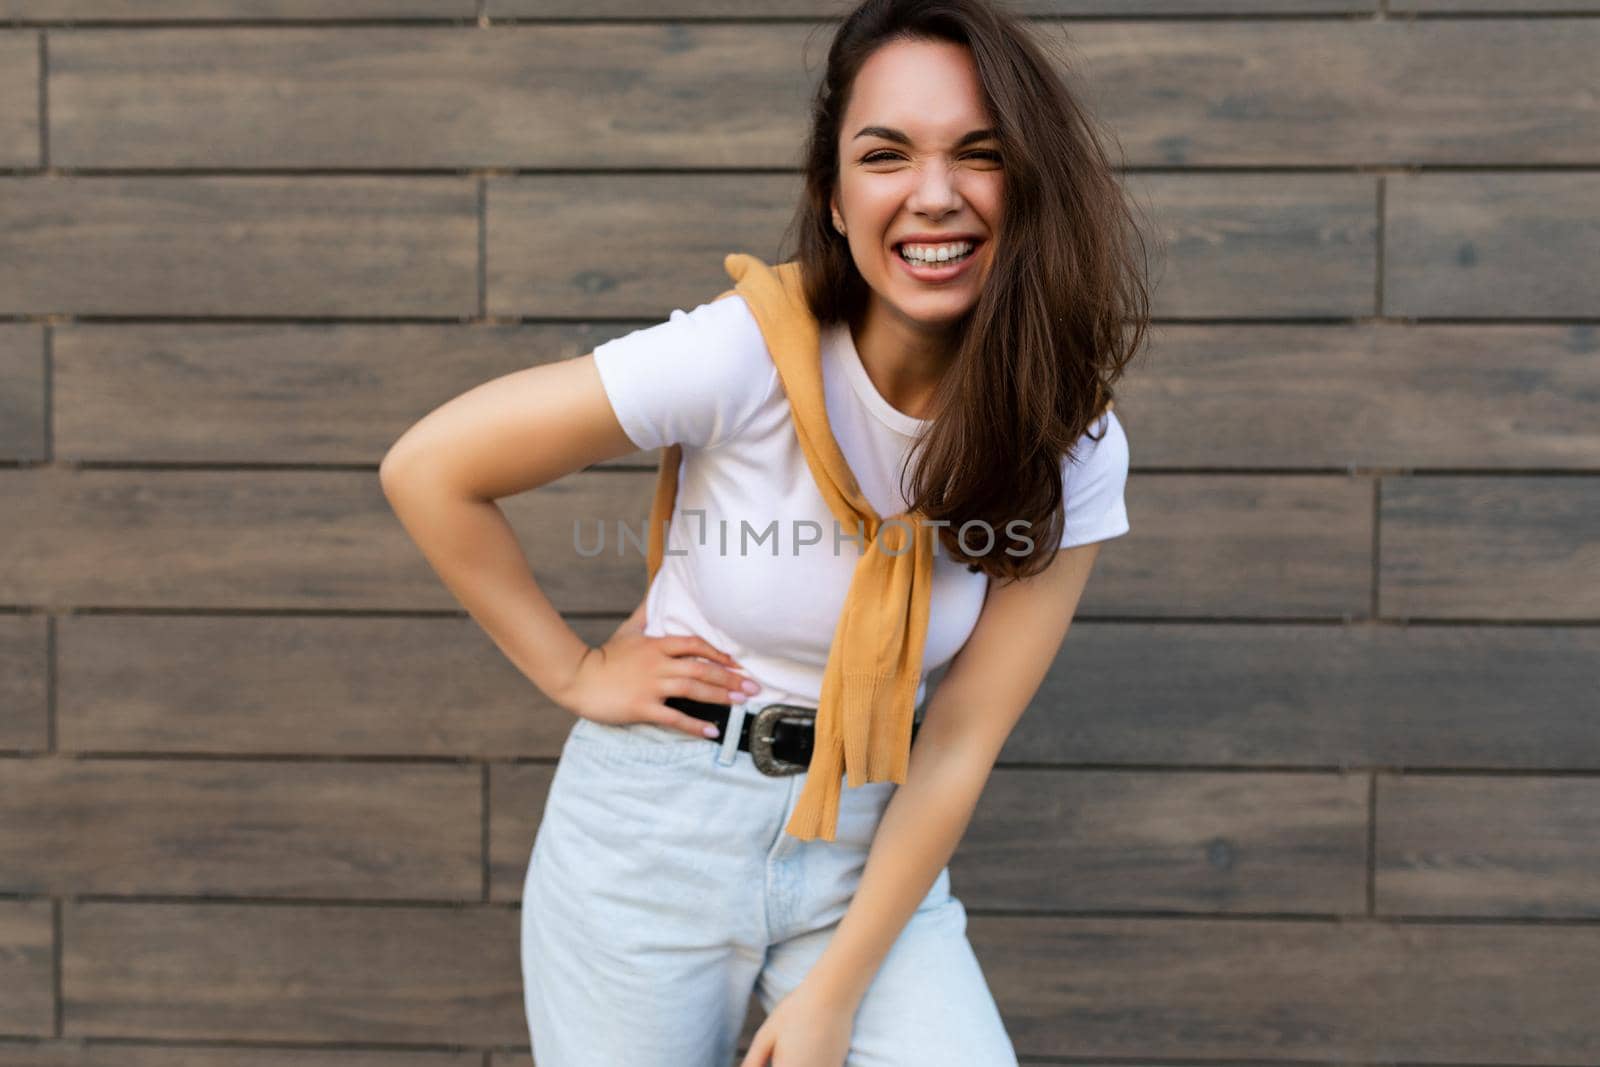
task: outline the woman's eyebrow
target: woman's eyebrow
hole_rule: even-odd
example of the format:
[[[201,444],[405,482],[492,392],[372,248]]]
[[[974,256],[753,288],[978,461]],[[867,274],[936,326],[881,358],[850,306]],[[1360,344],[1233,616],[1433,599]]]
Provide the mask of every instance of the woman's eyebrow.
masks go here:
[[[853,139],[858,139],[864,136],[874,136],[908,146],[912,143],[908,135],[898,129],[870,125],[860,129]],[[953,146],[959,148],[975,142],[996,138],[996,130],[988,128],[973,130],[965,134]]]

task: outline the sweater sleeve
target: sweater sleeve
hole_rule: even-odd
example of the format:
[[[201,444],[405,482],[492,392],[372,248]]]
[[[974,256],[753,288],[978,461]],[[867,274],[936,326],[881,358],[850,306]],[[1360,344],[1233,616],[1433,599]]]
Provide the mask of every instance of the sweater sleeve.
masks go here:
[[[743,297],[736,294],[686,310],[673,310],[667,320],[598,345],[592,354],[607,397],[625,433],[641,450],[678,443],[707,449],[734,436],[755,414],[776,381],[777,373],[759,326]]]
[[[1074,457],[1063,461],[1065,524],[1060,547],[1065,548],[1120,536],[1130,530],[1124,497],[1124,492],[1130,464],[1129,445],[1122,426],[1114,411],[1108,411],[1101,422],[1091,427],[1091,432],[1100,439],[1085,434],[1077,444]]]

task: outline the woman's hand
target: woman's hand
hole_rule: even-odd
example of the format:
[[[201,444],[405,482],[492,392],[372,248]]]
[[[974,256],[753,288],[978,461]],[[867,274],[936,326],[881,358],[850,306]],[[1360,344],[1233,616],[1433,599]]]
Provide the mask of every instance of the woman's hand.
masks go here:
[[[643,603],[601,647],[587,650],[568,683],[551,697],[579,717],[616,725],[642,721],[676,729],[702,739],[709,723],[664,704],[666,697],[681,696],[722,704],[741,703],[760,690],[756,684],[737,672],[743,670],[732,658],[697,636],[673,636],[651,637],[644,634],[644,607]]]
[[[803,982],[777,1004],[758,1029],[740,1067],[796,1067],[843,1067],[849,1049],[855,1011],[853,1007],[847,1008]]]

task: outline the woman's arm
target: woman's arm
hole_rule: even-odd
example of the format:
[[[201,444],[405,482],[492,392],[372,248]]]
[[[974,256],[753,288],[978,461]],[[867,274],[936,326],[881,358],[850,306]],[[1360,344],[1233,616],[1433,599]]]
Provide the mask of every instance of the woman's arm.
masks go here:
[[[388,449],[379,469],[381,486],[394,512],[443,582],[508,658],[547,695],[553,696],[572,679],[589,646],[566,624],[537,585],[515,535],[495,499],[536,488],[596,462],[635,451],[609,404],[591,355],[523,369],[482,384],[446,402],[413,425]]]
[[[930,700],[909,761],[906,781],[897,788],[879,824],[858,889],[832,940],[807,978],[822,998],[853,1012],[887,953],[957,847],[1004,742],[1038,690],[1063,641],[1101,545],[1097,542],[1059,550],[1051,564],[1037,575],[1004,585],[992,584],[977,624]]]

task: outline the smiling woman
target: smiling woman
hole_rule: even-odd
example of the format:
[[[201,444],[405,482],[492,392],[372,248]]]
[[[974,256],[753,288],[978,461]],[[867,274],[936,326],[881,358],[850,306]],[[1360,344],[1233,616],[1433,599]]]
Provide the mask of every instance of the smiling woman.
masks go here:
[[[728,1067],[753,990],[768,1013],[741,1067],[1007,1067],[1018,1059],[971,943],[947,867],[1005,740],[1055,658],[1103,542],[1127,533],[1128,440],[1111,408],[1112,388],[1142,340],[1147,310],[1138,235],[1091,125],[1022,23],[983,0],[867,0],[840,23],[813,106],[792,260],[770,266],[747,254],[726,257],[735,288],[576,357],[488,382],[428,415],[392,448],[381,475],[398,515],[472,616],[550,698],[576,716],[550,786],[522,889],[521,952],[528,1028],[539,1067]],[[650,531],[650,581],[644,603],[600,648],[587,647],[542,597],[494,500],[634,449],[662,449],[655,504],[671,521]],[[748,549],[744,529],[815,530],[813,537]],[[927,701],[929,671],[949,669]]]

